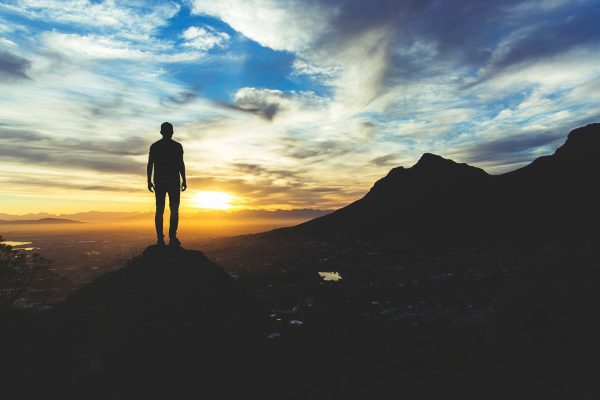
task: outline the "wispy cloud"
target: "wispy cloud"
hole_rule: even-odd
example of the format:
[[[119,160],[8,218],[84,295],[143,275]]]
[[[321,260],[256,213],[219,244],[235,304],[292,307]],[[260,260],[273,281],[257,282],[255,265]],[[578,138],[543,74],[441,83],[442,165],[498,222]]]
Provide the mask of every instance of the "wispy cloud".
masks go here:
[[[551,145],[558,148],[560,141],[564,139],[564,132],[536,132],[527,134],[519,134],[501,138],[476,144],[469,148],[462,158],[468,162],[494,164],[500,162],[508,165],[530,161],[532,157],[539,156],[539,148]]]
[[[375,158],[371,160],[375,165],[380,166],[394,166],[397,162],[397,155],[393,154],[386,154],[386,155],[378,157]]]
[[[29,60],[8,52],[0,50],[0,80],[14,80],[29,79],[26,73],[29,68],[31,64]]]
[[[145,2],[97,1],[79,0],[22,0],[0,5],[5,10],[34,20],[45,21],[54,21],[64,26],[73,26],[82,27],[87,30],[97,29],[114,31],[120,36],[135,39],[147,39],[149,34],[162,26],[169,24],[169,19],[175,16],[180,11],[180,5],[173,2],[161,2],[155,1]]]
[[[216,47],[224,47],[230,38],[229,34],[217,31],[213,28],[208,27],[208,28],[192,26],[186,29],[181,35],[184,40],[183,46],[201,50],[207,50]]]

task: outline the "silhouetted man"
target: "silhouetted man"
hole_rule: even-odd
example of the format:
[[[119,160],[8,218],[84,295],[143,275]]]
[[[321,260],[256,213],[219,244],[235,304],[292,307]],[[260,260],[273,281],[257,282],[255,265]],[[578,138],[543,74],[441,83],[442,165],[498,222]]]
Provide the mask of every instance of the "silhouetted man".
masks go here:
[[[183,148],[181,144],[172,140],[173,132],[173,125],[168,122],[164,122],[161,126],[160,134],[164,137],[150,146],[149,157],[147,167],[148,190],[155,193],[156,202],[155,225],[159,245],[164,245],[163,222],[166,195],[168,192],[169,198],[170,216],[169,237],[170,241],[169,244],[177,246],[181,244],[176,235],[178,226],[178,212],[180,201],[180,190],[183,191],[187,190],[185,167],[183,159]],[[152,172],[154,166],[154,178],[152,183]],[[180,175],[183,180],[180,182]]]

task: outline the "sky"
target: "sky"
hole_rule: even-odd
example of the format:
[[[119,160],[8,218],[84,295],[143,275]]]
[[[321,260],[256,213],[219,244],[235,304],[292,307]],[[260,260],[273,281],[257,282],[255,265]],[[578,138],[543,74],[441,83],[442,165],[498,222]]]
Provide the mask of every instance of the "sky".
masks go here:
[[[357,199],[394,166],[411,167],[425,151],[483,168],[493,174],[519,168],[540,155],[552,153],[572,129],[600,119],[600,1],[531,0],[527,1],[432,0],[263,0],[177,1],[1,0],[0,5],[0,208],[5,213],[151,210],[154,200],[146,188],[145,170],[149,145],[160,138],[160,124],[167,120],[175,125],[175,139],[184,145],[189,187],[181,207],[194,208],[191,200],[200,190],[230,193],[237,209],[339,208]]]

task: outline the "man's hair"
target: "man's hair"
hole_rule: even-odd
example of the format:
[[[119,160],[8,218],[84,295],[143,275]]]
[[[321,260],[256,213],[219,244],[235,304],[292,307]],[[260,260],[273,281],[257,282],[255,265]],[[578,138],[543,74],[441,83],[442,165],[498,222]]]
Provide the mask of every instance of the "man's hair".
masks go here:
[[[172,124],[168,122],[165,122],[161,124],[161,131],[160,129],[161,134],[166,135],[172,135],[173,133],[173,126]]]

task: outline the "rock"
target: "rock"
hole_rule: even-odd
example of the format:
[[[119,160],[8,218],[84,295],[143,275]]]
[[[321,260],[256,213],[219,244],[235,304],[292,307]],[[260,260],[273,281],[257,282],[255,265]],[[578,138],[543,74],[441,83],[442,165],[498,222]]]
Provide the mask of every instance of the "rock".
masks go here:
[[[61,350],[64,371],[74,371],[78,379],[92,379],[91,373],[99,373],[113,382],[150,381],[155,378],[163,380],[176,379],[185,376],[208,381],[217,374],[232,375],[253,358],[268,331],[264,324],[267,320],[254,302],[225,271],[209,260],[202,252],[173,247],[149,246],[140,257],[133,258],[123,269],[108,273],[96,281],[80,289],[47,316],[55,343],[54,347]]]

